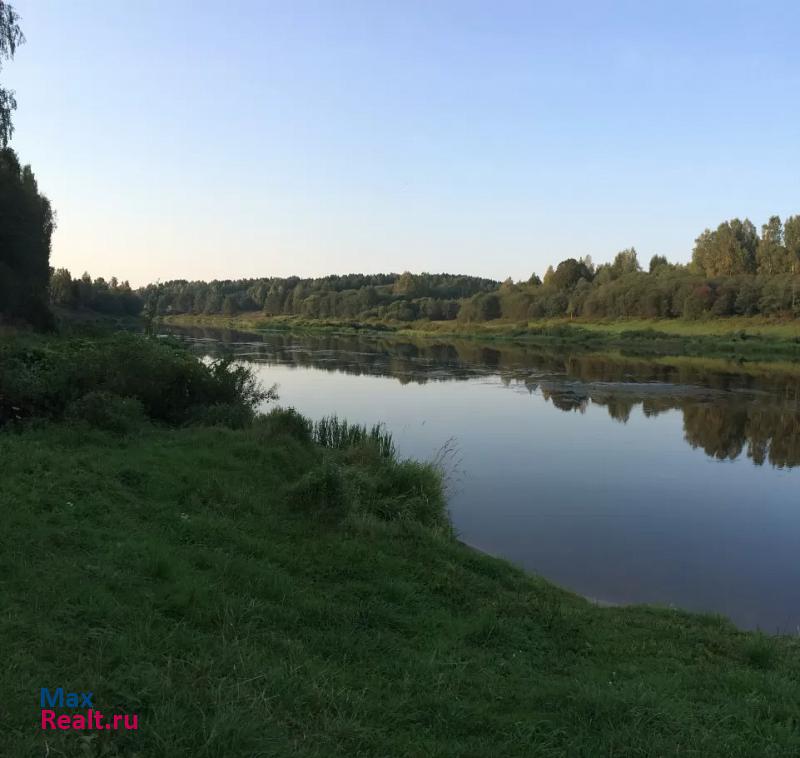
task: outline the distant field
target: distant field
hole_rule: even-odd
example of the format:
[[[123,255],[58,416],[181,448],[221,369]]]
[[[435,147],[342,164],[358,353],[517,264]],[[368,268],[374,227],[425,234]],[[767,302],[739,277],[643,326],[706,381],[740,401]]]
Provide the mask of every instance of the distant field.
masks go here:
[[[772,320],[761,317],[733,317],[705,320],[658,319],[591,320],[559,318],[512,322],[497,320],[489,322],[467,324],[456,322],[417,322],[412,325],[413,329],[426,331],[447,332],[499,333],[513,331],[546,329],[556,327],[577,327],[596,332],[618,334],[625,332],[650,330],[667,334],[683,336],[726,336],[742,332],[781,339],[791,339],[800,338],[800,320]]]
[[[380,326],[397,330],[427,331],[452,333],[494,333],[568,326],[579,327],[593,331],[615,333],[630,331],[651,330],[669,334],[693,336],[708,336],[728,335],[743,331],[747,333],[786,339],[800,338],[800,320],[779,320],[755,316],[751,317],[735,317],[704,320],[657,319],[592,320],[559,318],[532,320],[525,322],[511,322],[500,319],[482,323],[464,323],[456,321],[425,321],[407,322],[387,321],[383,322],[371,321],[358,322],[366,326]],[[293,316],[266,317],[260,310],[231,316],[216,315],[194,315],[184,314],[164,317],[165,323],[206,325],[234,327],[266,328],[272,326],[314,326],[327,327],[353,325],[353,320],[320,319],[316,320]]]
[[[594,350],[619,349],[645,355],[702,356],[756,360],[800,360],[800,320],[781,320],[758,317],[723,318],[693,321],[676,319],[589,320],[560,318],[520,322],[498,320],[476,323],[452,321],[379,322],[375,321],[313,320],[293,316],[265,317],[261,312],[249,312],[232,317],[217,315],[181,315],[165,317],[165,323],[179,325],[242,329],[356,330],[393,332],[407,336],[430,336],[521,341],[553,346],[566,345]]]

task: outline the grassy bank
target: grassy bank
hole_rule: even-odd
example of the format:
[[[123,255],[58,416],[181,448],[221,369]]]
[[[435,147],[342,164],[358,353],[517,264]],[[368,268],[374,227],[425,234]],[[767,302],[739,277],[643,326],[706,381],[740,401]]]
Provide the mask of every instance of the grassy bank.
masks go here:
[[[549,319],[525,322],[510,322],[499,320],[477,323],[462,323],[457,321],[375,322],[371,321],[357,322],[342,320],[311,320],[295,317],[265,317],[259,312],[227,317],[215,315],[205,316],[182,315],[165,317],[164,323],[182,326],[205,326],[240,329],[281,329],[337,331],[370,330],[410,335],[524,342],[546,346],[568,346],[595,350],[618,349],[641,355],[684,355],[759,359],[782,358],[793,360],[800,359],[800,320],[771,320],[758,317],[722,318],[699,321],[673,319],[593,321],[577,319]]]
[[[252,388],[238,375],[239,389],[229,396],[234,367],[223,364],[196,372],[175,346],[123,335],[106,342],[39,340],[3,345],[0,396],[28,400],[0,432],[0,500],[5,528],[0,533],[0,641],[6,667],[0,683],[0,740],[4,755],[175,756],[590,756],[605,755],[790,756],[800,752],[800,641],[739,632],[722,618],[642,607],[600,608],[496,559],[479,554],[455,541],[447,525],[439,475],[431,466],[398,461],[383,430],[361,430],[333,420],[314,427],[293,412],[246,418],[241,409],[253,406]],[[42,686],[92,691],[101,710],[139,714],[139,731],[65,735],[40,731],[38,693]],[[166,391],[188,399],[167,419],[153,395],[128,380],[145,358]],[[103,362],[128,352],[136,357],[104,373]],[[60,404],[54,388],[86,382]],[[94,414],[78,413],[88,402]]]

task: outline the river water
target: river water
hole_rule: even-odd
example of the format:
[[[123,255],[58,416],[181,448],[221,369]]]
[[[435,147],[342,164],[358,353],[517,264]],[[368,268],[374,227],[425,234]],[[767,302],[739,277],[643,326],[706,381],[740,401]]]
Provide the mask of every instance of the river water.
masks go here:
[[[202,329],[173,330],[201,356],[217,356],[228,350],[251,365],[265,385],[278,384],[279,402],[316,419],[333,413],[361,424],[386,423],[402,456],[441,460],[447,469],[450,514],[460,539],[476,548],[505,558],[560,585],[603,603],[648,603],[727,615],[741,627],[793,633],[800,632],[800,366],[738,364],[712,360],[643,358],[556,351],[519,345],[342,334],[249,333]]]

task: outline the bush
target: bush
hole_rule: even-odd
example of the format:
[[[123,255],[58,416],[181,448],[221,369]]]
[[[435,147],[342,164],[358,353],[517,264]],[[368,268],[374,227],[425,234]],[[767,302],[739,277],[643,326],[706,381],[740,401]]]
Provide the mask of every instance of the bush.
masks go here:
[[[134,398],[128,398],[102,391],[93,391],[70,403],[67,407],[64,414],[66,419],[75,422],[84,422],[93,427],[117,433],[127,433],[141,426],[146,420],[141,402]]]
[[[285,435],[307,443],[312,442],[313,423],[293,408],[275,408],[270,413],[257,417],[255,426],[258,432],[270,436],[276,436]]]
[[[198,405],[189,411],[188,423],[205,426],[223,426],[233,429],[240,429],[249,425],[255,416],[252,408],[240,403],[219,403],[211,405]]]
[[[196,420],[205,414],[218,420],[221,416],[242,421],[263,401],[274,398],[274,390],[262,391],[250,370],[225,359],[205,365],[176,342],[146,338],[141,335],[119,333],[95,338],[64,337],[51,339],[17,338],[0,343],[0,422],[30,418],[60,418],[71,403],[92,392],[101,392],[138,400],[147,418],[171,425],[179,425]]]
[[[698,319],[707,313],[713,301],[713,290],[709,285],[704,284],[694,288],[685,299],[684,306],[683,317],[689,319]]]

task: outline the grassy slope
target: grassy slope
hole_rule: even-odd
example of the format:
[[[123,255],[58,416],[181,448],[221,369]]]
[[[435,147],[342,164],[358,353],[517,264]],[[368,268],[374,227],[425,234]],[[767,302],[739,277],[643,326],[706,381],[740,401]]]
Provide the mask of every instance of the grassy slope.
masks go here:
[[[741,633],[721,619],[646,608],[600,608],[415,524],[350,516],[340,523],[316,518],[296,505],[286,486],[321,458],[319,449],[286,436],[266,436],[257,429],[148,430],[125,437],[60,426],[0,436],[0,506],[4,525],[0,535],[0,639],[4,668],[0,684],[0,740],[3,755],[301,756],[787,756],[800,754],[800,642]],[[140,713],[140,732],[101,735],[86,742],[38,731],[38,687],[58,685],[95,692],[97,706]]]

